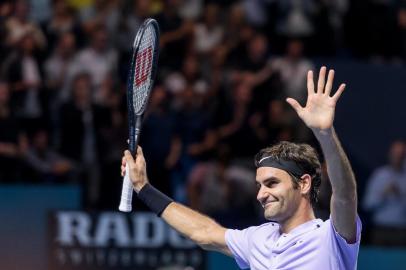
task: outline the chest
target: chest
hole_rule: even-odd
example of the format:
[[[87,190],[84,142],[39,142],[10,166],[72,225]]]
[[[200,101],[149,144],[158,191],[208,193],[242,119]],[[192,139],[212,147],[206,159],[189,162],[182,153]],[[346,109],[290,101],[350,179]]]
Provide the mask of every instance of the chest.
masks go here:
[[[323,239],[319,233],[313,233],[315,232],[294,236],[286,235],[282,235],[278,237],[270,237],[264,241],[256,241],[252,242],[252,254],[250,261],[251,269],[261,270],[270,269],[286,270],[291,269],[322,269],[321,260],[317,259],[323,256],[328,256],[329,247],[322,243]]]

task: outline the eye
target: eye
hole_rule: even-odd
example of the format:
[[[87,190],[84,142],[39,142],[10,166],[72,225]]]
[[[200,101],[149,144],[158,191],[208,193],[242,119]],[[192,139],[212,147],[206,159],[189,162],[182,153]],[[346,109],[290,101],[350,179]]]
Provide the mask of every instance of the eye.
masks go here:
[[[279,183],[276,181],[270,181],[266,183],[266,186],[270,188],[274,187]]]
[[[256,188],[259,190],[261,188],[261,184],[257,182],[256,183]]]

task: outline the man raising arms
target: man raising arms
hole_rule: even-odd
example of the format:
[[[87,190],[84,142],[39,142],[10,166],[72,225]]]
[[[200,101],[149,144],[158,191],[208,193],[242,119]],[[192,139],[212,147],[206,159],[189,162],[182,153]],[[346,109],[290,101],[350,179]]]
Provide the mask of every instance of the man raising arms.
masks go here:
[[[295,100],[288,97],[287,102],[294,108],[298,115],[313,132],[320,144],[327,164],[327,169],[333,192],[330,207],[331,215],[329,220],[323,221],[315,218],[313,206],[316,201],[321,179],[321,167],[315,150],[307,144],[297,144],[289,142],[281,142],[260,151],[255,157],[257,185],[259,189],[257,198],[263,207],[265,218],[271,222],[241,230],[234,230],[224,228],[208,217],[173,201],[150,185],[146,173],[146,165],[141,148],[137,149],[136,160],[127,150],[123,159],[121,170],[125,174],[125,164],[129,163],[131,180],[140,199],[171,226],[206,250],[218,251],[235,258],[240,268],[249,268],[253,270],[272,269],[321,269],[325,270],[340,269],[356,269],[358,251],[360,242],[361,222],[357,215],[357,205],[356,182],[348,159],[333,128],[333,123],[336,104],[346,85],[341,84],[337,91],[332,95],[334,71],[330,70],[326,81],[326,67],[321,67],[316,87],[314,84],[313,71],[308,71],[307,82],[308,95],[306,104],[304,108]]]

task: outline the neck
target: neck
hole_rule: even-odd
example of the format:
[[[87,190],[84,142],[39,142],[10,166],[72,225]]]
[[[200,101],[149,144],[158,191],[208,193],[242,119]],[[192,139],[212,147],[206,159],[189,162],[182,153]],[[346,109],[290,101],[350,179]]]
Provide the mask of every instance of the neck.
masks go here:
[[[306,200],[306,202],[302,202],[301,204],[297,209],[293,216],[292,216],[288,219],[284,221],[279,223],[280,227],[280,233],[288,233],[298,226],[307,222],[311,220],[315,219],[315,217],[314,212],[310,203]]]

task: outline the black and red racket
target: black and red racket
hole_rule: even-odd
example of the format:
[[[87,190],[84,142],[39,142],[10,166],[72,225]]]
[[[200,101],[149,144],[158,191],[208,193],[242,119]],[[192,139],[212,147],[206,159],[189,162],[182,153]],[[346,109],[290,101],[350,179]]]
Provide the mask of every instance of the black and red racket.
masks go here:
[[[135,157],[141,129],[142,117],[146,107],[151,89],[152,89],[157,71],[158,58],[159,54],[159,30],[158,23],[153,19],[146,19],[138,31],[134,40],[132,57],[128,80],[127,91],[128,122],[129,128],[129,149],[133,156]],[[132,209],[132,202],[133,188],[132,183],[129,177],[129,168],[127,164],[123,184],[119,210],[125,212],[130,212]]]

